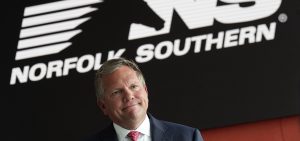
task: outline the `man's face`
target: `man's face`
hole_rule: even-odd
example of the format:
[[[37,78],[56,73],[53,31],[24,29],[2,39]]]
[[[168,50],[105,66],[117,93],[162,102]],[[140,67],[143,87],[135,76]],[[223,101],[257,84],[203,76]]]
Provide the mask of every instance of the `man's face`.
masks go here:
[[[144,119],[146,115],[148,106],[148,94],[146,86],[143,85],[138,78],[134,70],[126,66],[122,66],[111,74],[105,75],[102,79],[104,91],[104,97],[98,100],[98,106],[100,107],[104,114],[109,116],[112,121],[121,126],[129,128],[133,125],[130,125],[136,123],[140,124]]]

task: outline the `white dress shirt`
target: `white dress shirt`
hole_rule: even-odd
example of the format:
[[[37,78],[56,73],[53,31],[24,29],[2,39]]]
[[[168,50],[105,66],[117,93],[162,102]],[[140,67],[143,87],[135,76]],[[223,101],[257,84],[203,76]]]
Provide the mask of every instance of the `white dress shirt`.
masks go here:
[[[151,141],[150,124],[150,122],[148,117],[146,114],[146,117],[144,121],[142,123],[135,131],[139,131],[140,133],[139,138],[138,136],[138,141]],[[117,135],[119,141],[131,141],[129,137],[127,137],[127,134],[131,131],[133,130],[128,130],[114,123],[113,124],[113,125]]]

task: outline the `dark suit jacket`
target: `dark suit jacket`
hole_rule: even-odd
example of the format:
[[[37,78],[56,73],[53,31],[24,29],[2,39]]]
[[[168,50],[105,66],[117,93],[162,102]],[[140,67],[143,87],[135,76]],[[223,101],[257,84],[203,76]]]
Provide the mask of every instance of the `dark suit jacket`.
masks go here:
[[[150,122],[151,137],[152,141],[203,141],[203,140],[200,133],[198,129],[179,124],[163,121],[159,120],[148,114],[148,115]],[[118,141],[118,139],[114,128],[112,124],[100,132],[92,136],[83,141]]]

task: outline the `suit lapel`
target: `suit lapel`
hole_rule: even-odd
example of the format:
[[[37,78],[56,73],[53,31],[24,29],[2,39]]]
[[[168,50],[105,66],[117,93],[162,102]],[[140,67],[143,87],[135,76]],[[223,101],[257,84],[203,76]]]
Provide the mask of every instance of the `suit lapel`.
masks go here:
[[[150,120],[150,125],[151,135],[152,141],[164,141],[168,140],[166,135],[167,127],[160,121],[155,118],[149,114],[148,115],[148,116]]]

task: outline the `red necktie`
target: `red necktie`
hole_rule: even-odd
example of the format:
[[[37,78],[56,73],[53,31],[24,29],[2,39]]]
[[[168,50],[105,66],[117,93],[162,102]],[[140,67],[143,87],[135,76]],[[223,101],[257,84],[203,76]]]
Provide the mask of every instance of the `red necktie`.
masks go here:
[[[137,141],[139,136],[140,132],[136,131],[130,131],[127,136],[133,141]]]

